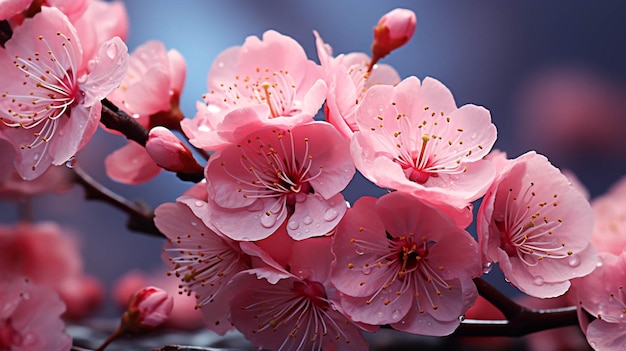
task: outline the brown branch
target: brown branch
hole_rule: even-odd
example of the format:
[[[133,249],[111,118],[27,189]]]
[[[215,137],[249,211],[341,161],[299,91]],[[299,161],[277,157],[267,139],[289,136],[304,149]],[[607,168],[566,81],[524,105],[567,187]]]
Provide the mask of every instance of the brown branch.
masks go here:
[[[157,236],[163,236],[154,224],[153,220],[154,216],[153,212],[145,204],[138,202],[132,202],[119,195],[105,187],[90,176],[79,167],[73,168],[75,176],[74,181],[85,188],[86,198],[92,200],[98,200],[110,204],[128,214],[129,218],[127,222],[127,227],[134,231]]]
[[[148,139],[148,135],[149,131],[135,120],[135,119],[119,108],[107,99],[102,99],[102,108],[101,121],[106,127],[120,132],[125,135],[127,139],[134,141],[143,146],[145,146]]]
[[[13,32],[11,27],[8,21],[6,20],[2,20],[4,21],[0,21],[0,46],[5,47],[5,43],[12,37]]]

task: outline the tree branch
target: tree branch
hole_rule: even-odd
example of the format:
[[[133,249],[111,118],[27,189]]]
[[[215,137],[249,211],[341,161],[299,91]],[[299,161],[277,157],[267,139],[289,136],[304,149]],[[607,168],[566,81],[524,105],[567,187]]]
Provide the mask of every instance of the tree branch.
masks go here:
[[[163,236],[154,224],[153,220],[154,216],[153,212],[145,204],[138,202],[132,202],[126,199],[105,187],[90,176],[79,167],[73,168],[75,176],[75,182],[81,185],[85,190],[87,199],[102,201],[108,203],[130,215],[126,225],[131,230],[147,234],[158,236]]]

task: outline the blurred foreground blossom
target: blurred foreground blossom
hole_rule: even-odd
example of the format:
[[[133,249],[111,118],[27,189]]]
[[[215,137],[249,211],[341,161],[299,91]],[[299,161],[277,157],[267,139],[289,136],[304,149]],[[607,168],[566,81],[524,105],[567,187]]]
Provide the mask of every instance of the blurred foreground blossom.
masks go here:
[[[55,292],[44,286],[35,284],[22,276],[9,277],[0,275],[0,350],[15,351],[68,351],[72,346],[72,341],[69,335],[64,332],[65,325],[60,317],[65,308],[63,303]]]
[[[141,289],[135,292],[131,298],[126,311],[122,317],[121,328],[130,332],[153,328],[157,327],[167,320],[173,308],[173,297],[162,289],[150,286]]]

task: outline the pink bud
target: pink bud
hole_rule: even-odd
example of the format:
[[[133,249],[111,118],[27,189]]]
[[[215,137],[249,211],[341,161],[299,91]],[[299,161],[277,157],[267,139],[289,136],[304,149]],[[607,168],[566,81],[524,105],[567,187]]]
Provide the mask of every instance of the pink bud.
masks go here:
[[[153,328],[164,322],[169,316],[173,307],[173,297],[163,290],[152,286],[139,289],[131,298],[127,310],[122,317],[122,329],[133,332],[148,328]]]
[[[414,12],[410,10],[397,8],[382,16],[374,30],[374,40],[372,46],[372,61],[376,61],[384,57],[392,51],[407,43],[412,36],[416,26],[416,16]]]
[[[172,172],[193,173],[202,172],[203,168],[197,163],[189,149],[168,129],[162,126],[158,126],[151,129],[149,133],[149,137],[145,147],[147,152],[157,165]]]

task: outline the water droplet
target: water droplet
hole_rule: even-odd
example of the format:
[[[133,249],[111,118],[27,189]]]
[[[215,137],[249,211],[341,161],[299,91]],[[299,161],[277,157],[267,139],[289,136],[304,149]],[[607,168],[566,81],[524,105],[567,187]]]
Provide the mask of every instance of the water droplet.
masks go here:
[[[376,313],[377,318],[379,319],[383,319],[384,315],[385,314],[381,311],[380,311]]]
[[[288,228],[294,230],[298,229],[299,225],[300,224],[296,221],[290,221],[288,224]]]
[[[33,160],[35,161],[39,160],[40,156],[40,155],[41,154],[37,153],[33,155]]]
[[[272,216],[265,215],[261,217],[260,222],[261,220],[261,225],[266,228],[270,228],[274,226],[276,224],[277,220],[277,216]]]
[[[197,200],[196,202],[195,200],[195,205],[196,207],[200,207],[204,206],[205,203],[202,201],[201,200]]]
[[[24,300],[29,300],[30,298],[30,297],[29,293],[22,293],[21,296]]]
[[[361,271],[363,274],[368,275],[370,274],[372,270],[371,267],[367,266],[368,267],[363,267]]]
[[[477,135],[477,133],[475,132],[473,132],[470,137],[472,139],[476,139]]]
[[[338,216],[338,214],[339,212],[333,208],[330,208],[326,210],[323,216],[324,220],[329,222],[335,220]]]
[[[244,236],[243,238],[242,236],[242,241],[250,241],[250,238],[246,236]]]
[[[465,316],[463,315],[462,315],[458,317],[458,319],[461,323],[462,322],[465,320]]]
[[[304,232],[308,234],[310,231],[310,229],[306,228],[305,227]]]
[[[218,65],[219,68],[223,68],[224,67],[224,63],[223,62],[219,62]]]
[[[111,59],[115,58],[116,57],[118,53],[118,49],[116,45],[111,43],[107,48],[106,51],[107,56]]]
[[[571,254],[568,259],[568,263],[570,267],[577,267],[581,264],[581,260],[579,255],[575,254]]]
[[[540,286],[544,284],[545,281],[543,277],[541,276],[535,276],[533,279],[533,283],[536,285]]]
[[[493,264],[491,263],[493,262],[486,262],[483,266],[483,274],[487,274],[491,272]]]
[[[192,226],[197,226],[197,222],[193,221],[190,223]]]
[[[305,216],[303,219],[303,223],[307,225],[311,224],[313,222],[313,218],[309,216]]]
[[[77,163],[76,157],[74,156],[73,156],[68,160],[67,160],[65,164],[67,168],[69,168],[71,169],[75,167]]]
[[[391,316],[392,320],[396,321],[403,317],[403,316],[400,310],[396,309],[394,311],[393,309]]]
[[[361,247],[357,247],[355,250],[355,253],[358,255],[363,255],[365,252],[364,251]]]

